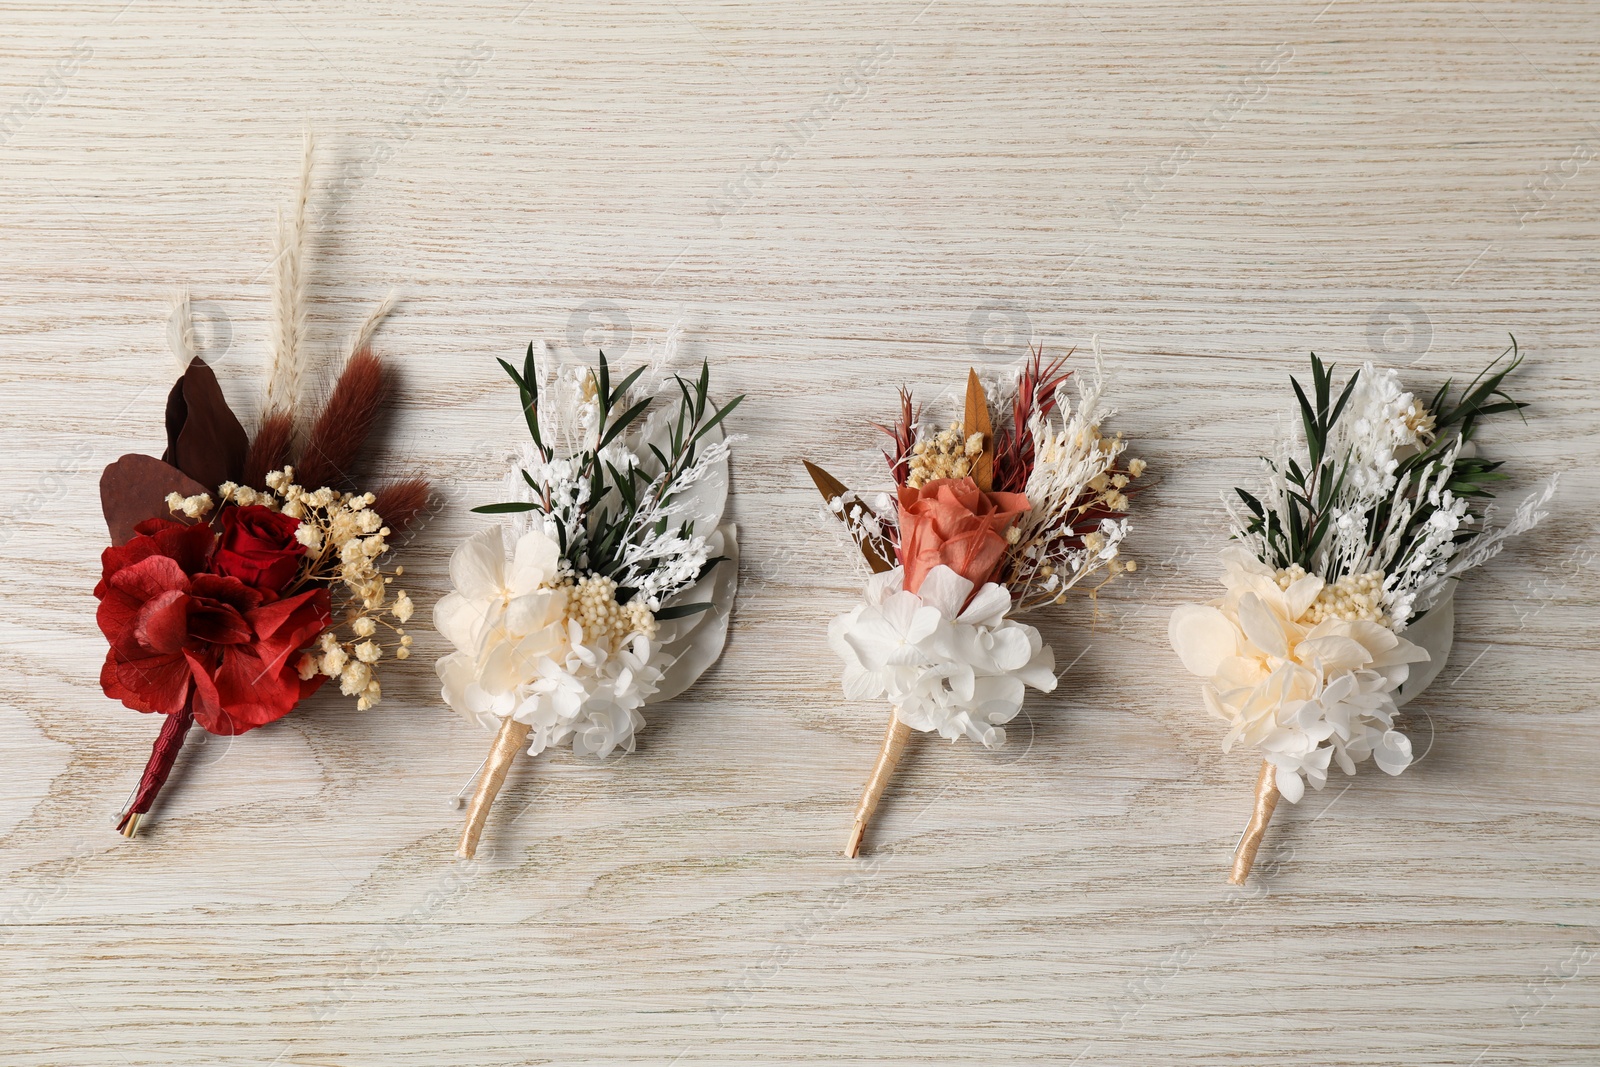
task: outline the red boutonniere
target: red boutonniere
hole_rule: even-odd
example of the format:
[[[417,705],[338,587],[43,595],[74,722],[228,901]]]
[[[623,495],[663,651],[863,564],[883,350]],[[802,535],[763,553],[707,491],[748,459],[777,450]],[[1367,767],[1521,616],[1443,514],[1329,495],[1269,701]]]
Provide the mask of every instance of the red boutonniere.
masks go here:
[[[428,503],[429,486],[418,478],[393,483],[378,493],[347,491],[353,467],[390,392],[389,375],[370,347],[373,333],[394,302],[387,299],[358,331],[331,395],[295,450],[305,286],[302,276],[304,208],[310,189],[311,145],[308,137],[296,213],[280,228],[275,289],[276,349],[264,416],[254,435],[248,435],[225,401],[214,371],[194,352],[187,297],[178,306],[177,356],[185,368],[166,404],[167,447],[161,459],[130,453],[107,466],[101,478],[102,503],[112,543],[103,553],[97,620],[110,645],[100,674],[103,692],[134,710],[166,716],[146,767],[117,826],[130,838],[166,781],[191,724],[218,735],[238,735],[286,715],[331,678],[365,710],[382,696],[375,669],[385,655],[407,659],[412,639],[402,629],[413,611],[409,597],[387,588],[395,575],[379,568],[392,536],[412,522]],[[303,478],[320,489],[297,484],[293,463],[298,459]]]

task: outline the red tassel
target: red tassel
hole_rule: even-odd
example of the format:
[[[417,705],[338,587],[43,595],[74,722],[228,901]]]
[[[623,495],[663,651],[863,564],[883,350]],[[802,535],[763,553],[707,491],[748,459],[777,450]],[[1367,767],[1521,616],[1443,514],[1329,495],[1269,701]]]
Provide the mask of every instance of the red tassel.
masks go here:
[[[152,808],[157,795],[169,776],[193,719],[192,702],[186,702],[181,711],[167,716],[155,742],[132,803],[119,821],[117,830],[130,838],[137,829],[138,816],[145,814]]]

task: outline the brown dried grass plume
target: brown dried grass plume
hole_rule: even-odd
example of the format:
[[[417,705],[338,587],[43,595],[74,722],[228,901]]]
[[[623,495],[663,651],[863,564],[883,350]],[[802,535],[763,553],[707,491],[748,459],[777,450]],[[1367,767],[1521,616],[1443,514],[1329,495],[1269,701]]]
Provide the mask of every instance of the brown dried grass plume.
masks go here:
[[[382,362],[367,348],[363,348],[349,359],[321,413],[314,424],[296,472],[296,482],[309,489],[325,486],[337,487],[343,483],[358,453],[370,434],[380,411],[390,394],[390,382]]]
[[[244,483],[258,490],[266,490],[265,475],[286,465],[290,460],[294,428],[292,417],[287,411],[267,412],[250,444],[246,456],[242,478]]]
[[[372,506],[395,536],[405,532],[428,507],[430,502],[431,488],[427,480],[420,478],[411,478],[388,484],[375,493],[375,501]]]

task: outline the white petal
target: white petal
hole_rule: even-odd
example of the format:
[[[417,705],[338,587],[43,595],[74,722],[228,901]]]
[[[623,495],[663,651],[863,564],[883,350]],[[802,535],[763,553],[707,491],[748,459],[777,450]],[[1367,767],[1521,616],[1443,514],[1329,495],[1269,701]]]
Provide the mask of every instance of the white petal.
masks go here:
[[[997,626],[1011,608],[1012,600],[1010,592],[998,583],[987,583],[974,595],[972,600],[958,616],[959,621],[970,625]]]
[[[1017,673],[1017,677],[1025,684],[1045,693],[1054,691],[1058,683],[1054,668],[1055,660],[1052,647],[1041,644],[1026,666]]]
[[[450,563],[450,576],[456,591],[469,599],[486,600],[501,596],[504,586],[505,554],[502,525],[496,524],[464,540],[453,552]]]
[[[1304,784],[1298,773],[1280,766],[1275,769],[1275,781],[1276,787],[1283,798],[1293,803],[1298,803],[1304,795]]]
[[[1374,760],[1380,769],[1389,775],[1399,775],[1411,764],[1413,756],[1412,747],[1408,737],[1397,730],[1388,730],[1382,736],[1373,753]]]
[[[1232,621],[1216,608],[1185,603],[1175,608],[1169,620],[1169,639],[1187,671],[1201,677],[1213,677],[1224,660],[1239,653],[1239,631]]]
[[[1260,650],[1270,656],[1285,659],[1288,655],[1288,645],[1283,626],[1277,615],[1268,608],[1256,594],[1246,594],[1239,603],[1239,622],[1246,636]]]
[[[514,559],[506,581],[509,591],[515,594],[528,593],[553,580],[559,568],[560,553],[558,543],[541,530],[532,530],[518,539],[514,552]]]
[[[917,592],[924,602],[937,609],[945,619],[955,619],[962,610],[962,606],[973,589],[973,583],[945,565],[940,565],[933,568],[924,578]]]

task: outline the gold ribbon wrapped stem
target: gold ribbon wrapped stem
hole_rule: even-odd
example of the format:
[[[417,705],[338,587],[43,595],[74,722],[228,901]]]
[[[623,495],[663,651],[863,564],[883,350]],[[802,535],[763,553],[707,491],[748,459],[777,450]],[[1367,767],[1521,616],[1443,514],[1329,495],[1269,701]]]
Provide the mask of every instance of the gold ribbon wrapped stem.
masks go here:
[[[457,852],[457,857],[469,859],[474,856],[490,809],[496,796],[501,788],[519,750],[524,746],[531,731],[531,726],[507,717],[503,721],[494,741],[489,757],[484,767],[467,813],[466,823]]]
[[[891,712],[891,718],[874,768],[860,798],[844,855],[851,858],[857,857],[866,828],[905,750],[913,731]]]
[[[1236,849],[1229,881],[1232,885],[1244,885],[1252,868],[1263,837],[1279,798],[1279,793],[1275,784],[1275,769],[1271,763],[1263,761],[1257,784],[1253,813]]]

